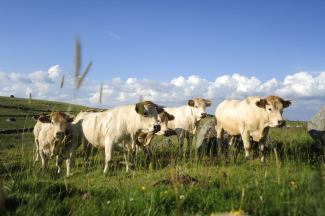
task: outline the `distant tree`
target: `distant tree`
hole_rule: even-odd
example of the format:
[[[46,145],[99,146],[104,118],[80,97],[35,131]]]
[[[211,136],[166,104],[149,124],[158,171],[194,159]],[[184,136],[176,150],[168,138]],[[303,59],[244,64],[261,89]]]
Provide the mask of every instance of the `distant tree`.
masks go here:
[[[14,95],[10,95],[11,98],[14,98]]]

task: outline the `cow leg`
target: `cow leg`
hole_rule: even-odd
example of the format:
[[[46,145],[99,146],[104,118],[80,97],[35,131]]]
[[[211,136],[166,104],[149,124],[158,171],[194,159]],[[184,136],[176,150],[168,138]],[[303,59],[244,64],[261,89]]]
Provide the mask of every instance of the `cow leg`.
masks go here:
[[[176,132],[179,144],[179,151],[181,155],[183,154],[183,150],[184,140],[185,130],[181,129],[182,128],[178,128],[175,130]]]
[[[47,166],[47,157],[43,152],[42,150],[40,153],[40,154],[42,162],[43,174],[45,173]]]
[[[250,137],[249,136],[248,131],[244,131],[243,133],[242,131],[242,140],[244,144],[245,153],[245,157],[246,161],[249,161],[250,160],[249,153],[251,145],[250,141]]]
[[[232,152],[231,149],[234,142],[235,137],[234,139],[234,137],[229,135],[227,139],[228,147],[227,145],[228,151],[228,156],[231,161]]]
[[[218,157],[221,157],[222,153],[221,146],[222,148],[222,144],[224,140],[224,132],[223,128],[219,125],[216,125],[215,127],[217,132],[217,136],[218,152]]]
[[[262,138],[259,143],[260,160],[261,165],[262,164],[265,164],[265,156],[264,152],[265,148],[265,142],[267,138],[267,136],[266,136]]]
[[[130,170],[131,172],[131,167],[130,163],[133,163],[133,158],[134,160],[133,154],[129,151],[128,151],[123,155],[125,156],[126,168],[126,170],[127,174]]]
[[[155,134],[153,133],[148,133],[147,136],[147,140],[143,147],[144,157],[147,159],[149,159],[149,155],[151,154],[150,147],[151,142]]]
[[[74,150],[70,150],[72,151],[69,151],[66,161],[67,171],[67,177],[70,176],[74,175],[73,174],[72,172],[71,174],[71,165],[73,160],[74,154]]]
[[[104,172],[105,174],[108,170],[108,166],[110,161],[111,161],[113,154],[114,147],[114,143],[112,139],[111,141],[110,139],[106,137],[105,140],[105,165]]]
[[[38,162],[39,160],[40,155],[39,152],[39,144],[38,139],[35,139],[36,149],[36,160],[34,161]]]
[[[187,153],[190,157],[192,143],[193,139],[193,135],[191,134],[190,133],[187,137],[187,146],[188,144],[187,149],[188,147],[187,152]]]
[[[61,155],[57,155],[56,158],[56,163],[58,177],[60,175],[60,171],[63,161],[62,155],[60,154]]]

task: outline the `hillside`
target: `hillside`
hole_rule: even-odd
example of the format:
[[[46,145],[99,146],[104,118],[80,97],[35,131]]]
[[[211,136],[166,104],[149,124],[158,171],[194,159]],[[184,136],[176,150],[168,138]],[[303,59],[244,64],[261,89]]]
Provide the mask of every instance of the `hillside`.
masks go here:
[[[35,125],[35,121],[30,117],[33,115],[42,112],[49,113],[53,111],[51,110],[66,112],[69,106],[72,114],[77,114],[81,111],[91,109],[88,107],[60,102],[40,100],[32,99],[29,104],[29,99],[23,98],[12,98],[8,97],[0,96],[0,131],[7,129],[14,129],[16,128],[20,129],[33,127]],[[16,121],[12,122],[5,121],[11,117],[16,119]]]

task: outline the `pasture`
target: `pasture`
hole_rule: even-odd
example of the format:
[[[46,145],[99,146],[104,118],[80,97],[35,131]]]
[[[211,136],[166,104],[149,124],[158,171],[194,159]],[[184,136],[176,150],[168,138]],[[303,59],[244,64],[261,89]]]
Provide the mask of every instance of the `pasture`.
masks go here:
[[[166,149],[153,149],[149,162],[141,154],[137,156],[131,173],[125,173],[124,156],[115,153],[108,172],[103,174],[104,165],[103,156],[99,153],[91,156],[91,162],[87,175],[84,168],[82,145],[78,148],[72,171],[74,175],[68,178],[64,177],[66,168],[64,163],[61,176],[57,176],[55,170],[55,158],[50,161],[48,170],[43,174],[41,167],[41,162],[35,162],[35,149],[34,136],[32,132],[16,134],[0,134],[0,215],[184,215],[210,215],[227,212],[237,213],[244,212],[249,215],[325,215],[325,163],[323,155],[323,148],[309,136],[306,126],[307,122],[286,122],[292,128],[271,128],[269,135],[276,144],[275,148],[267,149],[266,165],[260,165],[257,152],[251,149],[251,162],[245,162],[244,150],[240,150],[235,164],[233,157],[230,161],[225,152],[221,158],[208,154],[201,154],[195,150],[195,136],[190,157],[179,157],[176,136],[168,137],[172,142],[174,147]],[[17,119],[18,128],[33,127],[36,123],[31,116],[32,110],[18,110],[14,108],[0,108],[0,130],[14,128],[15,123],[4,121],[11,115],[27,115]],[[21,99],[0,97],[1,105],[15,106],[19,102],[26,107],[39,107],[44,103],[41,109],[52,110],[67,110],[68,105],[60,103],[31,100],[30,106],[28,99]],[[188,175],[196,180],[186,182],[177,180],[178,175]],[[167,181],[158,184],[154,182],[170,179],[173,184],[163,184]],[[155,136],[152,143],[167,138],[160,136]],[[88,107],[74,106],[76,113]],[[203,123],[214,118],[206,118],[200,122],[199,131]],[[302,128],[295,128],[294,125],[302,125]]]

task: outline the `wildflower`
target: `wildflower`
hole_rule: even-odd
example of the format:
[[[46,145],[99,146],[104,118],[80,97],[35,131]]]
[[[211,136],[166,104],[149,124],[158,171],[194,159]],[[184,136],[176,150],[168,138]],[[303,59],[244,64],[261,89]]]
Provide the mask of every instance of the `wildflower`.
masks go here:
[[[106,204],[110,204],[110,200],[106,202],[108,203]]]
[[[263,196],[260,196],[261,201],[263,202]]]
[[[293,185],[296,183],[293,181],[289,182]]]
[[[214,216],[213,212],[210,216]]]
[[[180,195],[180,199],[183,199],[184,197],[184,195]]]
[[[212,182],[212,180],[209,180],[209,182]]]
[[[133,201],[135,200],[132,198],[130,198],[131,203]]]
[[[86,192],[83,196],[84,199],[87,199],[88,198],[88,194]]]
[[[163,192],[166,194],[167,194],[167,191]]]
[[[145,187],[144,186],[140,189],[145,190]]]

